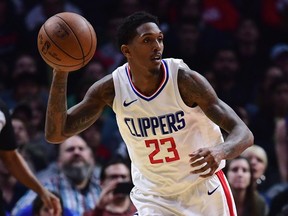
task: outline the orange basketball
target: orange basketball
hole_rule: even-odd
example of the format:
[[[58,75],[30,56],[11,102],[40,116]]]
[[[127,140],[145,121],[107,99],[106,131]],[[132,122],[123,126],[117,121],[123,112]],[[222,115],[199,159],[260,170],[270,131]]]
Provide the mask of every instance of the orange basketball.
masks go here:
[[[96,34],[92,26],[85,18],[78,14],[69,12],[62,12],[64,13],[59,13],[49,18],[42,26],[39,31],[37,41],[38,49],[44,61],[53,68],[62,71],[74,71],[79,69],[86,65],[91,59],[94,55],[96,48],[97,43],[97,39]]]

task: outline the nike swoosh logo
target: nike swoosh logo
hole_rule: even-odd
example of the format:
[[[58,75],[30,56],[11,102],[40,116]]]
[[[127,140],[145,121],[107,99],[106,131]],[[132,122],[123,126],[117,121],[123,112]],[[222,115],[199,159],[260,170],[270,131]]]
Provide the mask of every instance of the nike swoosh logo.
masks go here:
[[[212,195],[218,188],[220,185],[218,185],[214,190],[210,191],[208,191],[208,195]]]
[[[126,99],[123,103],[123,106],[126,107],[137,101],[139,99],[136,99],[129,102],[126,102]]]

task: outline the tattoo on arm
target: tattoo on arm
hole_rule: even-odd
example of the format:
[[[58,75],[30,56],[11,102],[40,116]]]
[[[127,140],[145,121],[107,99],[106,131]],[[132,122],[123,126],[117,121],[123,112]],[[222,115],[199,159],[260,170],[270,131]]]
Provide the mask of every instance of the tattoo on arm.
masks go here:
[[[63,82],[54,82],[53,89],[50,93],[51,95],[52,93],[52,97],[50,97],[49,106],[50,104],[51,109],[56,111],[59,112],[66,112],[66,104],[63,104],[63,101],[67,102],[66,101],[66,91],[67,81]]]
[[[201,108],[209,118],[223,129],[227,131],[231,128],[235,122],[228,119],[227,112],[231,112],[230,108],[223,102],[218,98],[214,90],[207,80],[201,75],[193,71],[189,71],[179,70],[178,76],[178,80],[180,92],[182,98],[186,105],[191,107],[195,104],[199,105]]]

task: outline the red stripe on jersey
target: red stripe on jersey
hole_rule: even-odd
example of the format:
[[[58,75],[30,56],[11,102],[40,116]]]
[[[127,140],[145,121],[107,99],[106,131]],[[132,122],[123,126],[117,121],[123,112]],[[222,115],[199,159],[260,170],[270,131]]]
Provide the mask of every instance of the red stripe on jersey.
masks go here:
[[[233,206],[232,195],[229,189],[229,187],[223,172],[221,169],[220,171],[216,172],[216,174],[220,181],[224,191],[226,198],[229,210],[230,216],[235,216],[234,210]]]

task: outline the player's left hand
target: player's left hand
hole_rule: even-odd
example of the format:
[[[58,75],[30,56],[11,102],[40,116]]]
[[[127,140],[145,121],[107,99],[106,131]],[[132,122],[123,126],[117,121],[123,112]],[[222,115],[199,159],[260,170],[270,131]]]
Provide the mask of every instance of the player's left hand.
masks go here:
[[[216,148],[200,148],[194,152],[190,154],[189,153],[190,158],[189,162],[193,170],[192,169],[191,173],[196,174],[200,174],[200,177],[207,177],[212,176],[218,167],[221,161],[220,155]]]
[[[50,210],[49,211],[52,215],[59,216],[60,216],[62,212],[61,203],[60,205],[60,200],[52,193],[45,189],[44,189],[40,195],[41,197],[41,199],[46,207]]]

